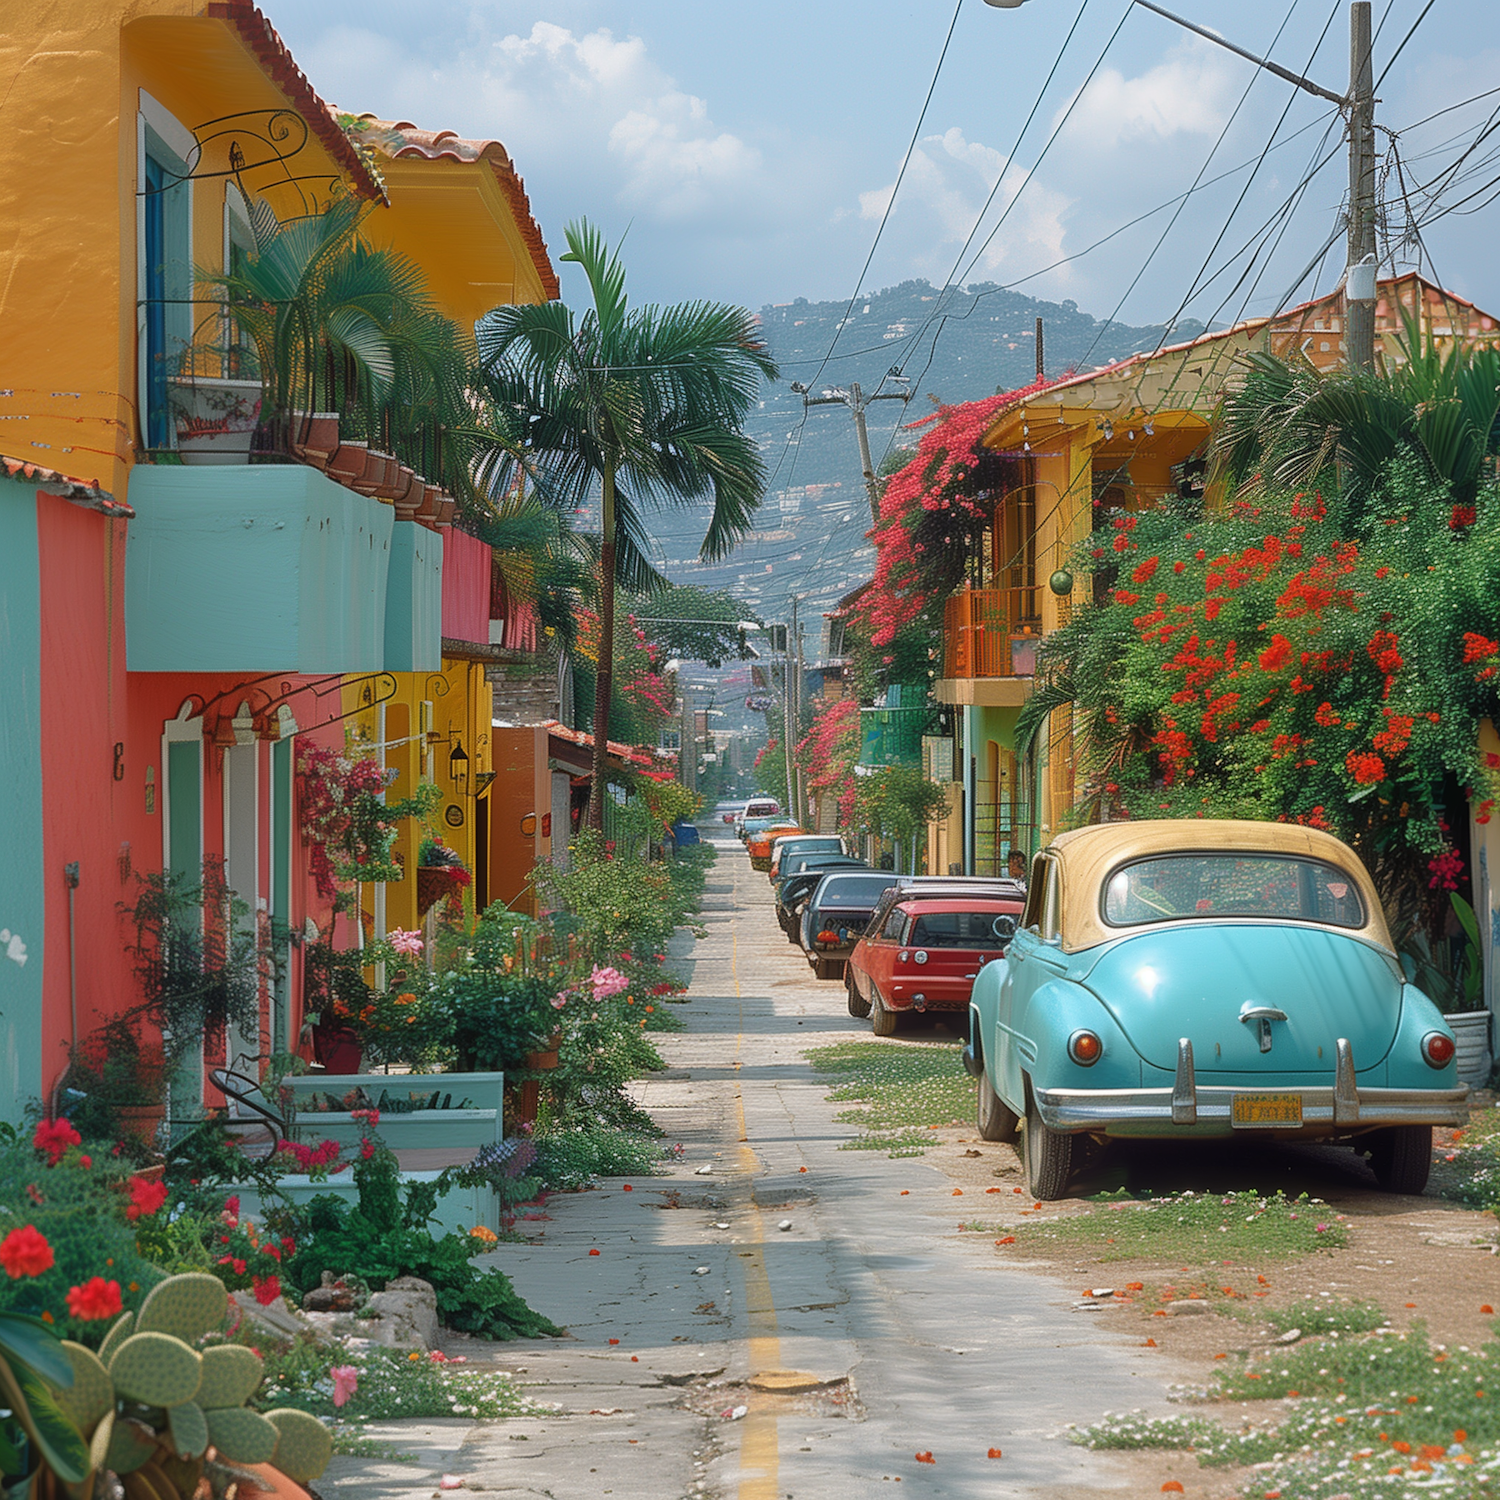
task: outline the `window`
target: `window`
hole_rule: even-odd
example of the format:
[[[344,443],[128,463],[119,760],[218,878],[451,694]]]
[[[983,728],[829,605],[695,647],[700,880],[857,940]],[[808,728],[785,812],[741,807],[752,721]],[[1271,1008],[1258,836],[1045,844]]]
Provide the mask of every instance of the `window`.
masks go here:
[[[1060,864],[1057,859],[1047,859],[1045,863],[1045,886],[1043,896],[1041,916],[1041,936],[1044,942],[1054,942],[1059,939],[1061,915]]]
[[[1039,854],[1033,858],[1027,889],[1027,900],[1021,923],[1023,928],[1040,932],[1042,907],[1046,892],[1048,862],[1045,856]]]
[[[898,907],[892,910],[887,916],[880,934],[882,938],[899,943],[906,920],[906,913]]]
[[[963,949],[993,951],[1006,947],[1015,933],[1015,916],[986,910],[943,913],[923,913],[916,918],[909,942],[909,946],[939,949]]]
[[[1356,884],[1344,870],[1317,861],[1291,856],[1260,854],[1188,854],[1142,860],[1117,869],[1105,884],[1102,906],[1104,922],[1117,927],[1187,919],[1236,917],[1316,922],[1358,929],[1366,924],[1365,908]]]
[[[138,117],[137,194],[138,402],[141,431],[147,448],[158,449],[174,447],[175,429],[171,407],[172,380],[180,354],[191,344],[193,335],[191,225],[191,191],[189,159],[197,154],[194,138],[168,111],[142,89]]]

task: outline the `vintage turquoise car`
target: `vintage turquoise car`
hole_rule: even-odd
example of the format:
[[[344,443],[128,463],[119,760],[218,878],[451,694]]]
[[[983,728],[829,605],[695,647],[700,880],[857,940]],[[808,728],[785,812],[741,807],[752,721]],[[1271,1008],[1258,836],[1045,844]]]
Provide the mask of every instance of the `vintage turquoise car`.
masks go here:
[[[964,1065],[978,1080],[978,1129],[987,1141],[1013,1139],[1019,1126],[1030,1191],[1044,1201],[1062,1196],[1085,1139],[1269,1136],[1352,1141],[1390,1192],[1421,1192],[1431,1163],[1431,1127],[1465,1122],[1468,1089],[1457,1082],[1454,1038],[1433,1002],[1410,983],[1392,944],[1372,880],[1353,850],[1328,834],[1293,824],[1198,820],[1114,823],[1062,833],[1034,860],[1022,922],[1004,960],[986,965],[973,987]]]

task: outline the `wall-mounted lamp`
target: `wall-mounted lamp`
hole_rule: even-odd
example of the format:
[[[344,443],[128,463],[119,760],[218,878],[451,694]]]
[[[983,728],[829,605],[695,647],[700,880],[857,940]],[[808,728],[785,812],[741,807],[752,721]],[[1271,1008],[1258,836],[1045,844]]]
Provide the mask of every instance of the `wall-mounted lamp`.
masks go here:
[[[449,775],[454,788],[460,795],[466,795],[468,790],[470,766],[470,758],[464,750],[460,739],[455,738],[449,757]]]

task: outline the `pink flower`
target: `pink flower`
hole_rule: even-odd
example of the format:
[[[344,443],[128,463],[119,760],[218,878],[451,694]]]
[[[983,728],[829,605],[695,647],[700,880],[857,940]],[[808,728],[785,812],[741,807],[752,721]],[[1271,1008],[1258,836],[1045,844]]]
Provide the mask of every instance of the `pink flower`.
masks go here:
[[[424,941],[418,931],[406,931],[397,929],[387,935],[392,947],[401,956],[416,956],[421,954],[424,948]]]
[[[333,1403],[336,1408],[341,1408],[353,1396],[357,1393],[359,1370],[355,1367],[350,1365],[335,1366],[329,1371],[333,1382]]]
[[[622,992],[629,986],[629,979],[615,968],[594,965],[590,978],[595,1000],[601,1000]]]
[[[560,992],[554,996],[551,1002],[553,1008],[559,1010],[563,1009],[567,1005],[568,995],[564,992]]]

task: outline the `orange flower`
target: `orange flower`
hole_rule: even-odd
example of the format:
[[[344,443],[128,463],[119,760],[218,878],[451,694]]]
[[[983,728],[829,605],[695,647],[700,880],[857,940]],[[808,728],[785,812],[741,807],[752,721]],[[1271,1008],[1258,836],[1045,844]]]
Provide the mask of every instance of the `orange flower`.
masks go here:
[[[1166,1493],[1184,1493],[1184,1487],[1180,1481],[1174,1480],[1170,1480],[1161,1485],[1161,1492]]]

